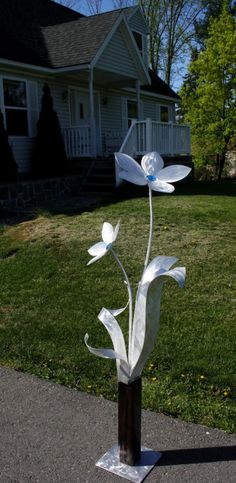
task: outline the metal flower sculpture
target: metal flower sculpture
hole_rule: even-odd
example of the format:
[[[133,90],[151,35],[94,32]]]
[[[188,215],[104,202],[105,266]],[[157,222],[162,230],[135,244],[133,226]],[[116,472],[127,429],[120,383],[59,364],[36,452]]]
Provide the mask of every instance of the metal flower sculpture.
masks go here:
[[[122,271],[128,291],[128,302],[125,308],[113,310],[104,308],[99,313],[98,318],[108,332],[112,341],[113,348],[109,349],[91,347],[88,343],[89,335],[85,334],[85,344],[91,353],[100,357],[116,360],[118,381],[120,385],[129,388],[140,380],[143,368],[154,346],[159,327],[161,295],[165,281],[169,276],[176,281],[181,288],[185,281],[185,267],[173,267],[178,258],[165,256],[158,256],[149,262],[152,241],[153,223],[152,190],[168,193],[174,192],[174,187],[170,184],[186,177],[190,173],[190,168],[178,165],[164,168],[164,162],[158,153],[152,152],[143,157],[140,165],[128,155],[117,153],[115,157],[120,169],[120,177],[138,185],[148,185],[149,189],[150,221],[149,239],[143,272],[138,287],[134,305],[132,288],[127,274],[113,246],[119,232],[119,222],[114,229],[110,223],[104,223],[102,229],[102,241],[92,246],[88,251],[93,258],[89,261],[88,265],[98,260],[108,252],[112,254]],[[133,446],[130,456],[125,433],[131,421],[126,419],[121,424],[119,420],[119,445],[121,449],[121,456],[125,446],[125,457],[122,456],[120,461],[129,465],[135,465],[140,455],[139,447],[140,439]],[[125,339],[116,317],[124,311],[129,306],[129,331],[128,348],[126,348]],[[136,440],[134,436],[137,426],[136,421],[132,422],[133,428],[133,435],[130,441]],[[136,407],[131,412],[131,419],[137,414]],[[111,462],[114,455],[110,452],[109,457]],[[107,463],[103,462],[100,466],[106,468]],[[119,410],[119,418],[125,411]],[[141,401],[140,403],[140,415],[141,413]],[[142,481],[135,479],[131,481]]]
[[[150,194],[150,232],[147,253],[144,266],[144,270],[138,287],[133,317],[133,299],[131,285],[126,272],[120,260],[113,247],[119,231],[119,222],[114,229],[110,223],[104,222],[102,229],[102,240],[91,247],[88,252],[93,258],[88,262],[88,266],[98,260],[110,251],[121,269],[123,273],[127,287],[128,293],[129,317],[129,345],[127,353],[124,337],[116,318],[125,308],[114,310],[103,308],[97,317],[106,328],[111,338],[113,345],[113,349],[98,349],[91,347],[88,343],[89,334],[85,334],[85,342],[90,352],[104,358],[116,359],[117,363],[118,380],[127,384],[141,375],[143,368],[150,353],[153,348],[159,325],[161,295],[165,277],[171,277],[176,280],[180,287],[183,287],[185,279],[185,268],[181,267],[171,268],[177,259],[173,257],[159,256],[148,264],[151,247],[153,226],[153,212],[151,190],[169,193],[174,192],[174,187],[168,182],[175,182],[187,176],[191,169],[185,166],[177,165],[164,168],[164,161],[156,151],[143,156],[141,166],[128,155],[120,153],[115,154],[116,161],[121,168],[120,177],[126,180],[139,185],[148,185]]]

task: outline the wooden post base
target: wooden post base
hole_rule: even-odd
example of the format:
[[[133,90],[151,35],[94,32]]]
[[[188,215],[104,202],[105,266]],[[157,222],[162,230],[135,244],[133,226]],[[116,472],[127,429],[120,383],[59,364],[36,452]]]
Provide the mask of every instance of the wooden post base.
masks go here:
[[[118,440],[120,451],[120,462],[133,467],[141,458],[141,394],[142,388],[141,377],[133,382],[127,385],[123,383],[119,382],[118,387]]]

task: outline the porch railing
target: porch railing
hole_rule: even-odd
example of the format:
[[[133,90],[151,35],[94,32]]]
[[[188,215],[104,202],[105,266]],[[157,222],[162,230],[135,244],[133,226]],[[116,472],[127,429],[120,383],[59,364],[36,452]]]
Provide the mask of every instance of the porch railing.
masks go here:
[[[186,125],[181,125],[172,123],[168,123],[153,121],[150,118],[143,121],[133,121],[131,126],[119,151],[128,154],[132,156],[139,155],[156,150],[162,155],[170,156],[183,155],[190,155],[191,151],[190,144],[190,127]]]
[[[189,155],[191,151],[190,148],[190,130],[189,126],[170,123],[164,123],[148,119],[141,121],[133,121],[122,144],[122,132],[115,130],[109,130],[104,133],[104,152],[110,154],[116,151],[123,152],[132,156],[138,156],[156,150],[162,155],[168,156],[185,155]],[[91,125],[82,125],[84,126],[68,127],[62,129],[67,156],[71,158],[78,157],[87,157],[92,156],[92,150]]]
[[[62,132],[64,140],[66,153],[68,158],[87,157],[91,156],[91,129],[90,125],[83,125],[85,126],[72,127],[62,128]]]
[[[153,121],[150,118],[143,121],[133,121],[119,151],[127,154],[132,157],[139,156],[152,151],[157,151],[162,155],[166,156],[189,155],[191,154],[190,138],[190,127],[186,125],[181,125],[172,123],[168,123]],[[117,165],[116,168],[116,181],[118,185],[120,181]]]

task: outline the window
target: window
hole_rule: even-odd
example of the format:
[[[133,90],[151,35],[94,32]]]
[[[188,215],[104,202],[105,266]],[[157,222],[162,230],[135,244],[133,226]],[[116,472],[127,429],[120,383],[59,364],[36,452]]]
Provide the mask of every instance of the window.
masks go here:
[[[169,111],[168,106],[160,106],[160,121],[163,122],[169,122]]]
[[[136,42],[138,48],[142,57],[143,57],[143,37],[141,33],[134,31],[133,30],[133,35]]]
[[[3,79],[3,86],[4,104],[5,112],[6,124],[8,135],[13,136],[28,136],[28,120],[27,103],[27,99],[26,82],[17,80],[7,79]]]
[[[137,102],[132,100],[127,100],[127,109],[128,125],[128,129],[131,125],[131,123],[133,119],[137,119],[138,115],[137,108]]]

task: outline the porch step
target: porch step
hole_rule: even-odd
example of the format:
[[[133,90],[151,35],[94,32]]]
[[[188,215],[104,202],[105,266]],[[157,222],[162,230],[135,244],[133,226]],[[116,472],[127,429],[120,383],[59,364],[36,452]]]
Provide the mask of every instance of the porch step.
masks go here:
[[[82,184],[81,191],[83,193],[89,192],[90,193],[110,193],[115,191],[115,167],[114,158],[99,158],[95,160],[91,160],[90,167],[84,179]]]

